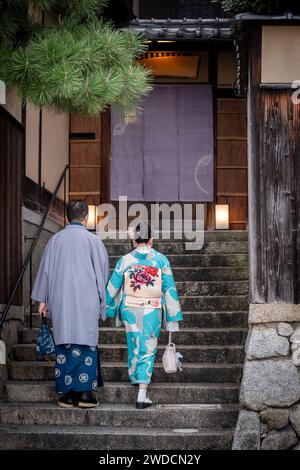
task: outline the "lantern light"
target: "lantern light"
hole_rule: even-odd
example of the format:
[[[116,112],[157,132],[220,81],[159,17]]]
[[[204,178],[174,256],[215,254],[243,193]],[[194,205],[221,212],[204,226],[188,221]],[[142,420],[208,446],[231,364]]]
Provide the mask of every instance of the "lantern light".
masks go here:
[[[96,231],[97,217],[97,206],[95,205],[88,205],[88,216],[87,229],[92,231]]]
[[[229,205],[227,204],[216,204],[215,207],[215,220],[216,230],[228,230],[229,228]]]

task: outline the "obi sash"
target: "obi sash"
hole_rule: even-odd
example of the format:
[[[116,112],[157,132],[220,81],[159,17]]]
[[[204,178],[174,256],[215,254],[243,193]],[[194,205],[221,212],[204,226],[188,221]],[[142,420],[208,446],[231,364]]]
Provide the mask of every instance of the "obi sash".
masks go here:
[[[148,307],[161,308],[162,302],[162,273],[161,269],[150,266],[140,265],[135,265],[128,269],[124,274],[124,284],[125,306],[134,307]]]

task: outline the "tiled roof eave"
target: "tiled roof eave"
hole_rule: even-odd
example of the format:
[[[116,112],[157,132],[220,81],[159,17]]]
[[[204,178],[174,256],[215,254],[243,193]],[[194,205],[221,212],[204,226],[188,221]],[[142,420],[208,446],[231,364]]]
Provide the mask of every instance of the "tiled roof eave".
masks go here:
[[[289,12],[285,12],[287,13],[280,15],[273,14],[275,15],[262,15],[250,13],[241,13],[235,16],[236,21],[258,21],[262,22],[275,21],[289,21],[287,22],[294,21],[300,21],[300,16]]]
[[[130,28],[150,39],[217,39],[230,39],[234,37],[235,29],[235,22],[233,19],[221,18],[205,19],[207,18],[200,18],[198,19],[189,19],[177,20],[171,19],[167,20],[155,19],[150,20],[138,19],[135,20],[130,23]]]

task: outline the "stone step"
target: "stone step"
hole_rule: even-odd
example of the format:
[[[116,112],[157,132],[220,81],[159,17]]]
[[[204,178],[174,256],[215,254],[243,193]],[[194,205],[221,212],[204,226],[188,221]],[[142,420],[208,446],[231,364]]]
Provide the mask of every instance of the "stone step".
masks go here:
[[[193,281],[177,282],[176,284],[178,292],[181,297],[188,296],[208,296],[241,295],[248,295],[249,289],[249,285],[248,281]]]
[[[186,345],[177,347],[177,349],[183,356],[184,363],[196,362],[203,363],[242,363],[244,356],[244,348],[241,346],[211,346]],[[123,344],[112,344],[108,345],[99,345],[102,362],[126,362],[128,357],[127,345]],[[19,344],[14,347],[14,356],[17,361],[31,361],[55,359],[55,355],[49,356],[38,356],[35,351],[35,344]],[[158,349],[156,358],[157,362],[162,360],[162,356],[165,350],[165,346],[161,345]]]
[[[242,345],[246,339],[247,329],[237,328],[185,328],[180,331],[173,334],[173,340],[177,346],[182,345]],[[114,328],[102,327],[99,330],[99,344],[126,344],[126,339],[125,330],[122,328],[118,329]],[[23,330],[21,334],[21,343],[30,344],[35,343],[38,331],[37,327],[32,329],[28,328]],[[167,344],[168,338],[168,332],[162,330],[160,337],[160,344]]]
[[[156,365],[152,378],[152,382],[182,382],[223,383],[237,383],[240,379],[242,366],[238,364],[216,364],[194,363],[192,364],[185,364],[182,371],[177,374],[166,374],[163,369],[161,364]],[[54,363],[41,361],[31,362],[30,361],[24,362],[13,361],[9,368],[9,378],[12,380],[54,380]],[[128,382],[128,372],[126,363],[104,363],[103,361],[102,366],[104,380],[110,382]]]
[[[246,280],[230,280],[210,281],[206,281],[196,280],[194,281],[177,281],[176,285],[180,298],[192,296],[213,296],[225,296],[244,295],[248,295],[249,289],[249,282]]]
[[[152,383],[149,389],[151,397],[155,403],[162,404],[177,404],[175,403],[190,404],[194,403],[203,404],[237,403],[239,396],[239,383],[228,383],[224,384],[214,383],[161,383]],[[54,382],[46,381],[31,381],[6,381],[6,387],[8,401],[38,402],[48,402],[54,400],[55,396],[54,386]],[[137,389],[128,383],[122,383],[106,382],[105,386],[94,392],[101,403],[134,403],[136,399]]]
[[[212,296],[188,295],[180,297],[180,304],[183,311],[227,311],[248,310],[249,306],[249,299],[248,295],[216,295]]]
[[[193,253],[195,254],[187,254],[169,255],[168,258],[170,262],[172,267],[192,267],[196,266],[201,267],[240,267],[244,267],[244,268],[248,266],[248,254],[199,254]],[[110,265],[112,269],[117,262],[120,256],[110,256]]]
[[[184,312],[184,320],[181,325],[182,329],[195,327],[202,328],[216,328],[237,327],[246,328],[248,325],[248,310],[245,311],[221,312],[216,311],[208,312],[199,311],[191,312]],[[32,316],[33,327],[37,329],[40,325],[40,315],[34,312]],[[115,319],[107,318],[105,322],[105,326],[110,327],[115,327]],[[29,325],[30,318],[27,315],[26,324]],[[100,322],[100,328],[102,323]]]
[[[239,295],[199,296],[186,296],[180,298],[180,304],[183,311],[196,311],[200,310],[205,311],[213,311],[217,310],[221,311],[246,310],[249,308],[249,299],[248,295]]]
[[[42,450],[114,450],[130,450],[134,449],[153,450],[173,450],[177,449],[192,450],[230,450],[233,438],[233,429],[205,429],[201,428],[189,431],[180,429],[167,429],[159,428],[155,429],[145,428],[123,428],[91,426],[84,426],[80,427],[68,426],[7,425],[0,427],[0,450],[23,450],[27,449]]]
[[[220,311],[206,312],[201,311],[191,312],[184,312],[184,321],[182,322],[181,329],[190,328],[248,328],[248,319],[249,313],[246,309],[246,311],[242,311],[224,312]]]
[[[174,278],[176,282],[183,281],[237,281],[248,280],[249,276],[248,267],[238,267],[240,268],[234,267],[200,267],[196,264],[192,267],[172,267]]]
[[[189,267],[184,267],[184,268],[174,266],[172,269],[174,277],[176,283],[182,281],[204,281],[202,282],[211,281],[237,281],[248,280],[249,276],[248,267],[243,268],[229,267],[201,267],[197,266]],[[111,268],[111,274],[114,270]]]
[[[107,426],[122,427],[161,428],[197,428],[201,427],[210,428],[231,428],[235,426],[240,405],[230,404],[200,404],[181,405],[175,404],[155,405],[141,412],[135,408],[135,404],[102,404],[95,409],[85,410],[77,408],[65,409],[60,408],[54,403],[31,403],[16,402],[12,403],[1,403],[0,410],[0,425],[48,425],[61,426],[67,423],[72,426]]]
[[[203,246],[200,251],[198,250],[186,250],[186,243],[180,240],[174,241],[164,241],[163,240],[154,242],[154,248],[165,255],[194,254],[248,254],[248,241],[215,241],[209,242],[205,241]],[[122,256],[132,251],[131,243],[127,241],[116,241],[113,243],[105,241],[105,245],[109,254],[109,255]]]

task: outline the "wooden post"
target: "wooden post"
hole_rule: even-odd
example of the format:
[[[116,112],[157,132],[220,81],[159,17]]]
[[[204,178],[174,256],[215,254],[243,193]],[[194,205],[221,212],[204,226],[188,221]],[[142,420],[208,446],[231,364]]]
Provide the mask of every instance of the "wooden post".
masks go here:
[[[249,253],[250,303],[294,303],[298,302],[297,285],[297,274],[299,262],[297,258],[296,233],[300,233],[297,227],[299,217],[299,184],[297,176],[299,177],[299,148],[297,136],[299,129],[299,110],[295,112],[290,90],[263,87],[260,82],[261,60],[261,26],[252,27],[249,32],[250,40],[248,106],[248,175],[249,209]]]
[[[262,248],[263,242],[262,238],[261,217],[261,208],[259,199],[259,195],[261,191],[259,158],[260,154],[260,91],[259,87],[261,75],[261,27],[257,26],[250,35],[249,54],[248,98],[247,104],[248,110],[248,213],[248,227],[249,249],[250,303],[263,303],[265,298],[263,289],[262,262]]]
[[[294,168],[294,154],[290,130],[295,126],[290,118],[291,94],[289,90],[279,91],[264,90],[262,94],[262,103],[264,111],[264,126],[262,134],[263,146],[261,155],[266,199],[265,210],[265,243],[266,299],[268,303],[281,301],[282,302],[294,303],[296,299],[296,253],[294,239],[294,224],[295,220],[293,216],[294,183],[295,179]]]
[[[101,120],[100,143],[101,166],[100,183],[100,203],[110,203],[110,157],[111,159],[110,150],[111,132],[110,128],[111,122],[111,113],[110,108],[101,113]]]

